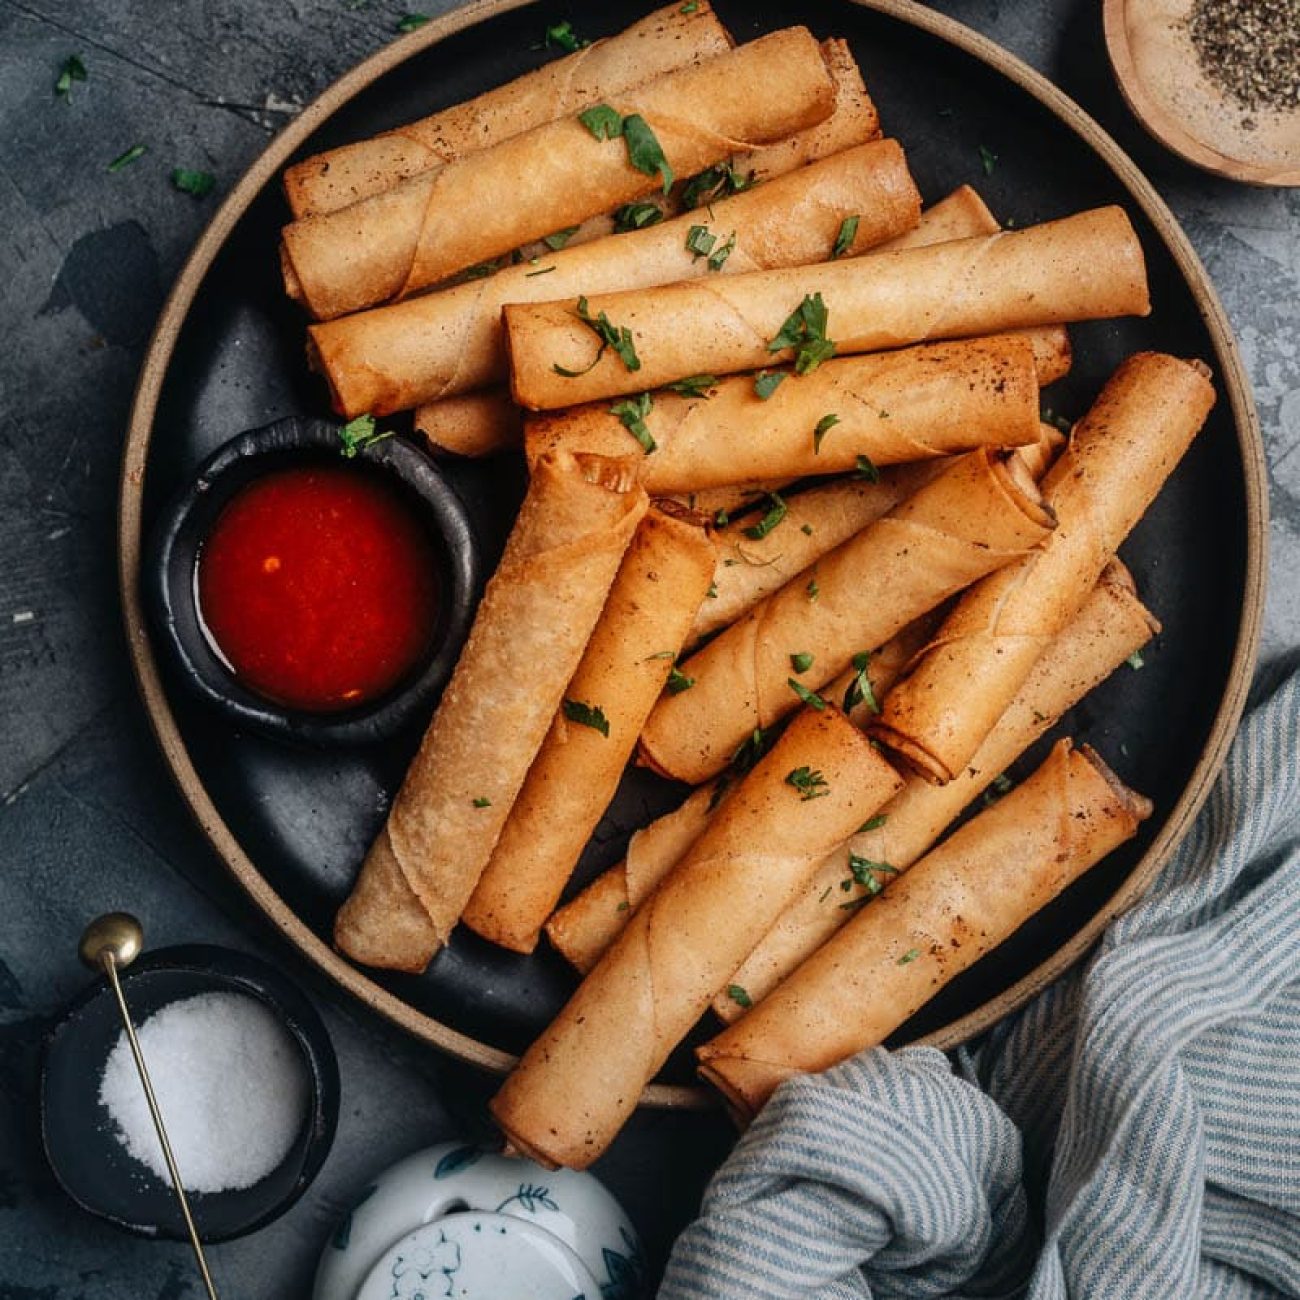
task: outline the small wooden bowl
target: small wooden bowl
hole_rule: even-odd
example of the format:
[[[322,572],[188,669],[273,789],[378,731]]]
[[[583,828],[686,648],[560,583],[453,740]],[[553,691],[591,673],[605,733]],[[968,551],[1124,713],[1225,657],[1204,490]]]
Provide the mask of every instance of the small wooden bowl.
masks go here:
[[[1300,108],[1284,114],[1264,111],[1253,113],[1231,99],[1203,72],[1184,21],[1191,8],[1191,0],[1103,0],[1103,23],[1109,56],[1123,97],[1138,120],[1160,143],[1198,167],[1230,179],[1261,186],[1300,186]]]

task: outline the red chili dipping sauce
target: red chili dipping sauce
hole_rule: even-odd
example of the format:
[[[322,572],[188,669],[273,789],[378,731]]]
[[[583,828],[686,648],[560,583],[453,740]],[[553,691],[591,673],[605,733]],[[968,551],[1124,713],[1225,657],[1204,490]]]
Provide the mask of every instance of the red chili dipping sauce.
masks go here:
[[[208,634],[241,682],[271,700],[303,710],[325,712],[350,708],[382,696],[412,670],[431,645],[437,606],[436,556],[428,534],[409,504],[381,479],[348,466],[312,466],[275,471],[241,489],[222,510],[201,549],[197,572],[198,603]]]

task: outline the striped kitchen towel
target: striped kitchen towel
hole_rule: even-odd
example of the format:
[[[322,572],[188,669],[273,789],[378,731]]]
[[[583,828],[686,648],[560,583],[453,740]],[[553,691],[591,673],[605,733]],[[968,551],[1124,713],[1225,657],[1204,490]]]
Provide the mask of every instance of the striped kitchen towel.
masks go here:
[[[1300,1296],[1300,671],[1293,671],[1250,712],[1196,826],[1141,904],[1112,924],[1092,959],[953,1061],[933,1049],[870,1050],[827,1072],[786,1082],[752,1125],[706,1191],[700,1218],[677,1240],[659,1300],[977,1296],[1087,1299]]]

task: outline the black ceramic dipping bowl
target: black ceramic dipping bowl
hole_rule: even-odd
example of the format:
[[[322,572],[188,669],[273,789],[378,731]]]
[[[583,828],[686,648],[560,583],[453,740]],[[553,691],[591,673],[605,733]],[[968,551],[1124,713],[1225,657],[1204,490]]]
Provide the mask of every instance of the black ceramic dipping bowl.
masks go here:
[[[407,678],[381,697],[341,712],[311,712],[276,703],[241,683],[213,647],[201,623],[196,594],[195,572],[200,550],[224,505],[244,486],[270,471],[309,463],[340,465],[340,425],[327,420],[290,416],[231,439],[201,464],[196,477],[167,504],[151,533],[141,580],[146,606],[171,667],[186,687],[239,724],[275,738],[316,746],[363,745],[389,738],[422,712],[427,713],[451,673],[471,623],[479,578],[478,550],[465,508],[427,455],[396,436],[376,442],[346,464],[394,484],[425,525],[440,565],[437,621],[425,659]]]
[[[187,945],[152,951],[120,974],[124,995],[136,1026],[166,1005],[203,993],[230,992],[251,996],[267,1006],[288,1031],[300,1050],[308,1083],[308,1103],[301,1128],[287,1156],[269,1175],[247,1189],[188,1194],[200,1238],[215,1243],[249,1233],[278,1217],[300,1197],[322,1166],[334,1138],[339,1106],[339,1078],[336,1058],[325,1026],[304,993],[271,966],[242,952],[206,945]],[[123,1031],[116,1000],[107,981],[102,978],[81,994],[45,1037],[41,1083],[41,1130],[46,1156],[60,1186],[82,1208],[131,1233],[171,1240],[188,1239],[174,1190],[128,1154],[98,1096],[104,1064]]]

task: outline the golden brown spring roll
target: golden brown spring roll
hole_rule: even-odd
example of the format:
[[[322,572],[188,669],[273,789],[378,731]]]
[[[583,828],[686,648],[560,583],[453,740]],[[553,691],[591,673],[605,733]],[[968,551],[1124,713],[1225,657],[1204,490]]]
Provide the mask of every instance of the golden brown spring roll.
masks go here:
[[[977,451],[957,459],[943,474],[769,597],[685,661],[680,671],[695,680],[691,689],[659,700],[642,734],[641,760],[664,774],[697,785],[723,769],[739,745],[757,728],[767,728],[798,706],[802,692],[814,692],[847,667],[854,653],[882,644],[912,620],[973,581],[1039,545],[1053,526],[1030,475],[1018,462]],[[796,674],[792,655],[812,661]]]
[[[734,787],[734,776],[728,774],[692,793],[679,807],[631,835],[624,860],[604,872],[549,919],[545,928],[552,945],[583,974],[588,972],[630,920],[632,915],[698,839],[716,810]],[[926,639],[931,625],[926,619],[910,626],[873,654],[866,668],[874,696],[879,698]],[[863,704],[857,704],[845,714],[858,725]],[[838,701],[845,696],[846,681],[831,697]]]
[[[366,964],[418,972],[447,938],[476,883],[578,663],[630,539],[648,503],[635,477],[636,462],[561,455],[538,464],[500,563],[482,598],[468,639],[429,728],[362,869],[360,882],[336,918],[335,941],[345,953]]]
[[[866,144],[678,218],[612,238],[548,253],[535,265],[525,262],[439,292],[310,327],[311,351],[330,384],[334,408],[348,417],[363,412],[386,414],[503,380],[509,371],[500,311],[506,302],[528,302],[657,285],[692,278],[798,265],[829,257],[844,219],[861,213],[852,249],[862,251],[917,222],[921,201],[897,142],[890,140]],[[689,247],[692,232],[702,226],[716,242],[713,260]],[[717,252],[734,238],[730,252],[719,261]]]
[[[620,456],[646,446],[643,480],[650,493],[681,493],[746,481],[849,472],[865,460],[877,466],[935,458],[985,446],[1008,447],[1032,443],[1039,435],[1039,387],[1033,347],[1025,336],[1007,335],[933,344],[829,361],[798,382],[783,383],[766,399],[759,397],[748,375],[722,380],[696,396],[662,391],[638,400],[636,438],[625,424],[626,404],[597,403],[527,420],[525,447],[530,459],[558,446]]]
[[[624,138],[598,139],[574,114],[534,128],[337,211],[295,222],[283,230],[282,263],[287,291],[321,320],[417,292],[465,269],[659,188],[660,173],[648,175],[632,165]],[[726,53],[621,93],[612,107],[625,117],[638,116],[649,126],[674,174],[690,175],[742,149],[777,140],[826,118],[832,106],[834,89],[816,40],[802,27],[770,34]],[[768,94],[767,84],[779,77],[782,94]]]
[[[381,135],[316,154],[287,169],[284,176],[284,191],[295,218],[330,212],[391,188],[401,181],[565,115],[569,115],[634,86],[725,52],[732,45],[728,34],[706,0],[689,10],[677,3],[655,11],[618,34],[599,41],[478,96]]]
[[[477,458],[521,447],[523,431],[522,415],[505,387],[492,387],[421,405],[415,413],[414,426],[428,441],[433,450],[461,456]]]
[[[1000,224],[976,191],[970,185],[964,185],[925,209],[917,226],[880,246],[880,251],[926,246],[981,235],[993,234],[1001,229]]]
[[[506,306],[505,317],[515,400],[529,409],[551,409],[663,386],[701,372],[717,375],[783,365],[791,360],[791,348],[770,348],[805,300],[819,294],[827,315],[825,334],[839,354],[874,351],[918,342],[1150,312],[1141,246],[1124,211],[1110,206],[1030,228],[801,268],[751,273],[705,284],[686,283],[590,298],[587,310],[630,334],[639,366],[632,370],[614,348],[600,354],[597,336],[579,319],[573,301]]]
[[[697,1051],[701,1075],[720,1089],[737,1115],[752,1118],[782,1080],[794,1074],[822,1070],[884,1040],[961,972],[1012,935],[1021,925],[1120,844],[1131,838],[1151,811],[1151,802],[1124,786],[1088,745],[1074,750],[1069,740],[1060,740],[1037,771],[998,803],[981,812],[876,899],[751,1012]]]
[[[982,794],[998,776],[1078,702],[1159,632],[1159,624],[1141,603],[1124,566],[1113,560],[1083,607],[1038,660],[1020,692],[958,778],[942,787],[910,775],[900,793],[883,811],[879,825],[861,833],[825,861],[810,882],[736,972],[734,980],[757,1003],[847,921],[858,901],[906,870],[932,846],[963,809]],[[733,999],[718,996],[713,1007],[724,1020],[736,1019],[743,1011]],[[861,882],[850,869],[849,853],[868,864],[884,864],[872,871],[860,870]]]
[[[515,1148],[547,1164],[583,1168],[601,1154],[634,1109],[641,1091],[704,1010],[717,987],[798,888],[818,860],[896,790],[900,779],[857,729],[834,709],[809,710],[795,719],[771,751],[742,781],[683,860],[641,909],[552,1024],[536,1040],[490,1105],[493,1115]]]
[[[702,527],[652,508],[644,517],[628,549],[575,675],[462,916],[462,921],[486,939],[516,951],[531,952],[582,851],[613,796],[646,717],[668,681],[691,621],[712,577],[712,549]]]
[[[1044,481],[1044,494],[1060,525],[1043,552],[976,586],[959,602],[905,680],[892,691],[874,734],[930,779],[946,782],[961,770],[1012,699],[1043,649],[1077,612],[1109,558],[1144,513],[1202,425],[1216,397],[1205,365],[1155,353],[1139,353],[1123,362],[1088,413],[1075,427],[1070,444]]]

